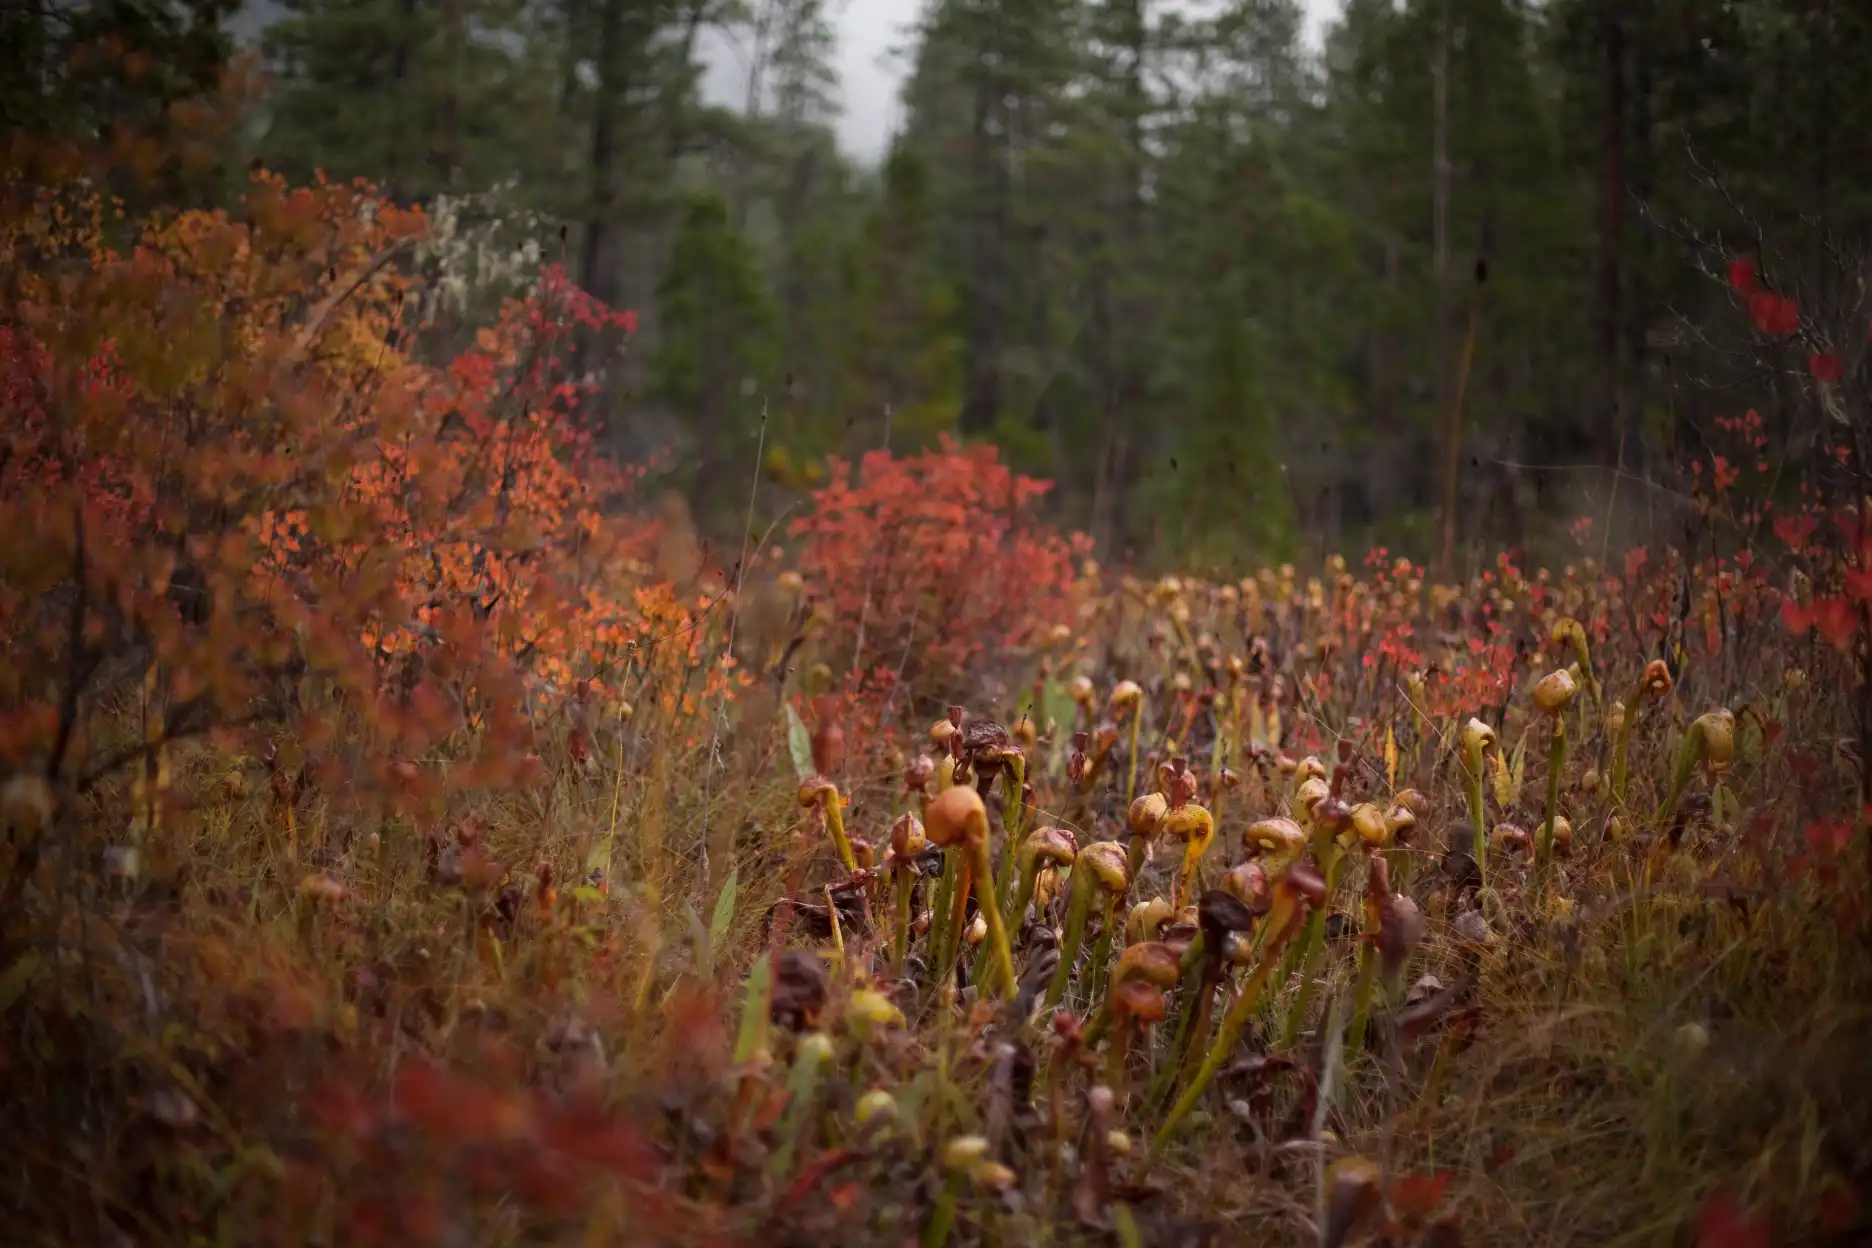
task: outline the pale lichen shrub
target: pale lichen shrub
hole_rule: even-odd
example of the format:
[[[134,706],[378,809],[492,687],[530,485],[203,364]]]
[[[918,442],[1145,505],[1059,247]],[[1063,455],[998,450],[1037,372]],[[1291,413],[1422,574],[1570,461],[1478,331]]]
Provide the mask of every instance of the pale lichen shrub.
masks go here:
[[[419,308],[420,325],[431,328],[445,315],[458,320],[472,319],[509,297],[524,299],[531,295],[540,278],[544,253],[541,241],[560,223],[518,203],[519,180],[510,178],[481,190],[461,194],[437,193],[427,206],[429,229],[416,248],[414,260],[426,279]]]

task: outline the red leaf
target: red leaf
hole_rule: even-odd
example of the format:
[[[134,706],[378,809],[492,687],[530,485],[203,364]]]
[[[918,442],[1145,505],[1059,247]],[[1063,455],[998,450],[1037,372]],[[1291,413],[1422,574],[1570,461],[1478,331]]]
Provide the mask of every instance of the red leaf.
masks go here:
[[[346,1084],[328,1079],[309,1091],[302,1103],[308,1114],[327,1129],[354,1139],[361,1139],[376,1128],[377,1118],[374,1108],[357,1090]]]
[[[1813,607],[1815,628],[1833,645],[1843,651],[1849,649],[1858,625],[1857,614],[1843,596],[1816,599]]]
[[[1845,849],[1850,840],[1852,828],[1850,823],[1843,821],[1832,823],[1812,821],[1805,825],[1804,834],[1808,843],[1815,853],[1825,857],[1833,857]]]
[[[1768,1248],[1772,1241],[1770,1231],[1766,1221],[1743,1212],[1732,1196],[1726,1193],[1716,1193],[1705,1200],[1698,1214],[1696,1226],[1696,1248]]]
[[[776,1210],[781,1211],[789,1209],[810,1194],[829,1173],[857,1159],[861,1155],[853,1150],[845,1148],[834,1148],[805,1165],[797,1176],[779,1196],[776,1202]]]
[[[1799,551],[1813,534],[1817,527],[1817,521],[1810,515],[1786,515],[1777,518],[1772,525],[1777,538],[1792,550]]]
[[[1803,634],[1815,623],[1816,611],[1813,606],[1803,607],[1792,597],[1783,597],[1781,604],[1781,613],[1782,621],[1789,631],[1798,636]]]
[[[1729,282],[1733,289],[1740,294],[1749,295],[1756,291],[1757,263],[1753,257],[1741,256],[1731,261],[1729,268]]]
[[[1847,594],[1853,601],[1862,605],[1872,604],[1872,569],[1848,570],[1845,575]]]
[[[497,1174],[502,1186],[510,1185],[527,1205],[547,1213],[565,1215],[575,1210],[582,1189],[576,1177],[548,1153],[530,1150],[504,1164]]]
[[[452,1090],[446,1087],[441,1073],[428,1063],[417,1059],[410,1059],[399,1065],[391,1087],[391,1103],[396,1112],[421,1127],[428,1128],[445,1117]]]
[[[1401,1176],[1392,1184],[1389,1195],[1390,1204],[1400,1215],[1422,1217],[1431,1214],[1444,1198],[1451,1184],[1452,1177],[1449,1171],[1437,1171],[1429,1174],[1412,1173]]]
[[[401,1064],[393,1081],[391,1100],[397,1113],[434,1138],[460,1144],[482,1144],[514,1139],[530,1129],[532,1116],[528,1106],[520,1099],[449,1077],[423,1061],[412,1059]]]
[[[835,776],[843,767],[845,754],[846,734],[841,722],[842,710],[837,697],[821,696],[813,700],[812,707],[816,723],[810,738],[811,751],[816,772],[825,776]]]
[[[540,1123],[540,1137],[543,1144],[563,1156],[587,1163],[622,1178],[642,1181],[654,1173],[656,1159],[652,1149],[639,1134],[608,1116],[594,1105],[574,1104],[545,1112]]]
[[[1752,321],[1761,332],[1775,336],[1790,336],[1799,330],[1799,307],[1794,300],[1766,291],[1757,291],[1749,296],[1749,308]]]
[[[1808,358],[1808,365],[1811,373],[1817,380],[1828,383],[1839,383],[1843,376],[1843,365],[1839,356],[1832,352],[1811,353]]]

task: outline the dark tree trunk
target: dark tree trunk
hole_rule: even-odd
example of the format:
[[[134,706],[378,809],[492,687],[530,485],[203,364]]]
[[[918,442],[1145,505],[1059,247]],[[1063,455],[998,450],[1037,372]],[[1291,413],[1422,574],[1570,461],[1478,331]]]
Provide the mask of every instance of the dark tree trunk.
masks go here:
[[[1433,67],[1433,144],[1432,163],[1433,233],[1433,273],[1434,291],[1432,365],[1434,371],[1433,390],[1443,425],[1439,495],[1440,537],[1435,575],[1444,580],[1454,579],[1457,514],[1460,498],[1461,418],[1453,393],[1450,360],[1451,310],[1449,236],[1450,177],[1448,84],[1451,35],[1447,0],[1439,8]]]
[[[595,298],[608,305],[616,304],[618,264],[614,253],[618,224],[616,217],[621,186],[617,137],[618,118],[628,91],[628,70],[624,63],[625,23],[628,0],[604,0],[599,16],[596,89],[594,93],[589,149],[590,183],[580,270],[580,286]]]
[[[1129,141],[1126,148],[1122,244],[1118,258],[1120,276],[1119,325],[1140,327],[1152,321],[1139,280],[1147,263],[1144,191],[1145,169],[1144,122],[1149,100],[1144,80],[1147,30],[1142,0],[1128,0],[1123,15],[1125,24],[1122,37],[1126,51],[1125,104]],[[1147,395],[1146,361],[1140,351],[1136,334],[1115,334],[1107,342],[1117,368],[1112,414],[1116,434],[1111,522],[1114,536],[1120,540],[1130,537],[1126,504],[1134,495],[1141,453],[1133,431],[1142,432]]]
[[[980,435],[992,430],[998,418],[1001,400],[999,357],[1001,346],[1001,304],[1004,176],[995,123],[997,89],[993,70],[981,65],[975,92],[972,149],[975,201],[972,209],[964,392],[959,424],[964,435]]]
[[[1600,159],[1600,206],[1595,332],[1599,366],[1595,422],[1602,462],[1615,465],[1621,459],[1620,360],[1621,237],[1626,197],[1625,171],[1626,93],[1625,39],[1622,9],[1627,0],[1602,0],[1599,20],[1600,50],[1602,58],[1602,131]]]
[[[395,28],[395,41],[391,50],[389,92],[393,98],[407,98],[404,93],[413,73],[417,38],[415,29],[420,0],[398,0],[399,26]],[[393,201],[407,204],[415,198],[406,175],[401,169],[393,171],[384,188]],[[408,153],[403,146],[409,139],[406,120],[399,118],[391,121],[397,128],[399,156]]]
[[[1624,352],[1622,363],[1623,382],[1619,407],[1624,470],[1642,476],[1647,472],[1646,415],[1648,404],[1648,321],[1647,258],[1651,249],[1642,230],[1632,241],[1636,244],[1623,272]],[[1639,204],[1649,203],[1654,191],[1654,168],[1651,99],[1653,75],[1643,36],[1631,44],[1633,79],[1630,92],[1631,134],[1627,165],[1632,198]]]
[[[459,88],[465,40],[464,0],[442,0],[442,42],[441,93],[437,104],[436,131],[432,155],[437,187],[453,190],[459,180],[461,161]]]

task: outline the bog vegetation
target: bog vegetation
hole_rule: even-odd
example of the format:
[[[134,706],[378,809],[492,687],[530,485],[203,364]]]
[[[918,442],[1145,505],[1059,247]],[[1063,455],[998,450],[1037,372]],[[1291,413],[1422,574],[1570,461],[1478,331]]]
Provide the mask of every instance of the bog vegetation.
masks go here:
[[[1872,983],[1868,865],[1872,505],[1851,446],[1826,447],[1840,473],[1796,488],[1769,473],[1761,417],[1734,414],[1729,449],[1693,474],[1706,548],[1615,547],[1583,517],[1567,562],[1535,568],[1509,552],[1460,583],[1383,549],[1216,581],[1105,570],[1037,509],[1044,489],[977,444],[833,463],[803,509],[730,551],[710,550],[594,445],[584,361],[627,348],[634,325],[549,267],[451,359],[425,349],[415,254],[431,223],[364,186],[254,174],[233,208],[122,215],[104,175],[159,155],[128,139],[118,150],[16,145],[5,201],[0,552],[0,1052],[9,1226],[38,1243],[923,1243],[1849,1244],[1865,1234],[1872,1090],[1862,1052]],[[1730,271],[1736,331],[1786,341],[1804,314],[1747,256]],[[1801,384],[1851,386],[1864,363],[1814,351]]]

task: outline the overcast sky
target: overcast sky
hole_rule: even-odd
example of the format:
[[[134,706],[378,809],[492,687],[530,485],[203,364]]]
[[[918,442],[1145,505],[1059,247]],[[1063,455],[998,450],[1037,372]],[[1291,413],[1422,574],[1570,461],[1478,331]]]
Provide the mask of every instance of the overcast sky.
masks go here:
[[[843,147],[854,156],[870,161],[881,154],[901,116],[897,93],[907,69],[911,29],[927,0],[827,0],[840,34],[836,66],[841,78],[843,111],[837,126]],[[745,96],[745,61],[730,49],[719,47],[709,50],[710,69],[704,89],[711,98],[738,103]],[[1325,21],[1339,9],[1339,0],[1303,0],[1309,16],[1309,37],[1315,41]]]

